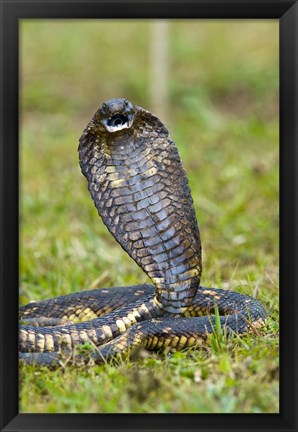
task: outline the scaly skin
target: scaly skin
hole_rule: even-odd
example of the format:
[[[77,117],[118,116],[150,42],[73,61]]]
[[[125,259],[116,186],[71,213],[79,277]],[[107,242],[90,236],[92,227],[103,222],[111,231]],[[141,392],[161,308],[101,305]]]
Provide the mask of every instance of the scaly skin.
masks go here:
[[[167,312],[181,313],[190,305],[198,289],[202,269],[201,260],[201,245],[199,232],[187,178],[176,146],[169,138],[167,130],[159,120],[147,111],[133,106],[127,100],[114,100],[100,108],[85,130],[80,141],[79,152],[81,169],[88,181],[88,188],[100,216],[112,234],[124,249],[148,275],[156,286],[156,298],[159,306]],[[102,119],[111,118],[118,112],[134,118],[132,127],[111,133],[102,125]]]
[[[264,322],[266,312],[260,303],[250,297],[227,291],[199,287],[202,269],[200,236],[186,175],[179,154],[164,125],[149,112],[123,99],[112,99],[101,106],[87,126],[80,140],[79,150],[80,166],[88,182],[88,188],[100,216],[111,233],[123,248],[150,277],[155,286],[142,286],[104,290],[98,290],[83,294],[76,294],[25,306],[21,311],[22,319],[33,325],[20,326],[20,348],[22,361],[50,365],[59,363],[59,346],[71,350],[79,343],[91,342],[98,347],[92,358],[97,362],[104,361],[117,355],[125,356],[142,347],[153,349],[165,346],[183,348],[197,343],[213,331],[214,318],[200,316],[213,313],[215,302],[222,317],[222,325],[230,332],[243,333],[253,326],[258,327]],[[47,325],[47,327],[36,327],[35,325]],[[84,322],[75,324],[79,320]]]

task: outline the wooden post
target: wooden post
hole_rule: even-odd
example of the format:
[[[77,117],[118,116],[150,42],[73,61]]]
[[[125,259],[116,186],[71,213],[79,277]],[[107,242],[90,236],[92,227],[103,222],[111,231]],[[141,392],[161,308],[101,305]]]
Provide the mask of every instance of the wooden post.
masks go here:
[[[159,117],[163,123],[167,123],[168,101],[168,91],[169,69],[169,22],[166,20],[154,20],[151,25],[151,39],[150,78],[150,102],[152,113]]]

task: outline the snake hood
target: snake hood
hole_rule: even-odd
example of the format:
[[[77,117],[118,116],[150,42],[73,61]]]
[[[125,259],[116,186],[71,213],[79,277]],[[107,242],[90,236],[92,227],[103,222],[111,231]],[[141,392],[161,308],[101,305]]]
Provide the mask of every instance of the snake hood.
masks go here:
[[[191,304],[199,286],[201,271],[201,242],[188,181],[177,149],[174,143],[169,137],[169,132],[159,119],[143,108],[135,106],[125,99],[112,99],[102,104],[89,123],[80,138],[79,155],[81,169],[88,182],[89,191],[100,216],[111,233],[123,248],[148,275],[156,286],[156,300],[160,307],[171,313],[181,313]]]

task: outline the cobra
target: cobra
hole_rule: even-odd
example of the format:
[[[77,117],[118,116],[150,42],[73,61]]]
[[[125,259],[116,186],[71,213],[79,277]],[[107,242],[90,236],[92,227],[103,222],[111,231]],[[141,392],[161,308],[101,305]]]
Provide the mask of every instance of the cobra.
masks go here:
[[[100,216],[110,232],[121,246],[151,279],[153,285],[145,285],[88,291],[30,304],[21,308],[21,319],[28,323],[21,326],[19,338],[20,358],[23,362],[42,364],[50,366],[59,365],[61,356],[60,347],[70,353],[78,344],[92,343],[97,349],[90,355],[97,364],[119,356],[125,357],[132,354],[141,348],[151,349],[172,348],[180,349],[202,343],[214,329],[215,324],[214,311],[218,309],[222,326],[227,332],[240,334],[264,324],[267,313],[261,303],[254,298],[231,291],[200,286],[202,268],[201,239],[187,177],[179,153],[166,128],[159,119],[148,111],[124,99],[112,99],[103,103],[84,130],[79,142],[79,159],[82,172],[87,179],[89,191]]]

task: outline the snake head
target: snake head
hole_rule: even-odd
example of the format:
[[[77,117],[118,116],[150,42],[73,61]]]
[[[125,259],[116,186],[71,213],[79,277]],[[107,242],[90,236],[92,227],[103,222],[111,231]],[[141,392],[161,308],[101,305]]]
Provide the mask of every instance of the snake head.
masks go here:
[[[120,131],[124,129],[128,129],[132,126],[134,121],[135,115],[138,110],[133,104],[125,99],[122,98],[118,99],[111,99],[103,103],[96,113],[94,117],[95,123],[102,125],[106,131],[112,133]]]

